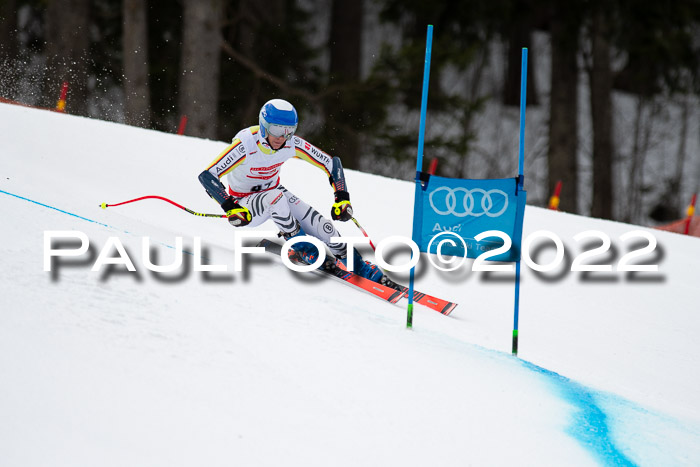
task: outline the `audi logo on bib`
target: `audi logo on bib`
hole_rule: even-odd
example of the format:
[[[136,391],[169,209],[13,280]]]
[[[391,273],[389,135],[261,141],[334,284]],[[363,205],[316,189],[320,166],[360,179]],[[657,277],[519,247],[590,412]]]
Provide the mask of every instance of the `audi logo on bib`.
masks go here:
[[[504,191],[497,189],[486,190],[479,188],[468,189],[463,187],[450,188],[443,186],[432,191],[429,196],[429,202],[431,207],[436,214],[444,216],[451,215],[458,217],[465,217],[469,216],[480,217],[484,215],[495,218],[500,216],[508,209],[508,196]]]

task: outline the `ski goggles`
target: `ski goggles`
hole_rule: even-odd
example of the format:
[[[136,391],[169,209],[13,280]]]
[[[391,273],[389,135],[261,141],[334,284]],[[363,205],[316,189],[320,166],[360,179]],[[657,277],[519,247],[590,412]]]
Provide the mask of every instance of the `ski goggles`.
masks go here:
[[[269,124],[266,129],[269,133],[271,135],[275,137],[284,137],[287,141],[294,135],[297,128],[297,125],[291,126],[287,126],[281,125]]]

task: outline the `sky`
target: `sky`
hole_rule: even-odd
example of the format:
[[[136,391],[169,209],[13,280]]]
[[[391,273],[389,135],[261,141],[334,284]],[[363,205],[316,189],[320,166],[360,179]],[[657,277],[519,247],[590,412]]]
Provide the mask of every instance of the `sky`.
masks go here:
[[[254,239],[275,226],[236,230],[221,219],[194,216],[159,200],[146,200],[104,210],[99,207],[147,195],[164,196],[197,212],[219,213],[196,178],[227,144],[0,103],[0,217],[0,430],[0,457],[4,466],[161,465],[325,466],[424,465],[700,465],[700,367],[694,339],[700,332],[698,310],[700,239],[527,206],[523,238],[531,244],[528,255],[536,265],[555,264],[551,271],[539,272],[523,262],[517,358],[510,353],[513,324],[513,274],[474,272],[471,259],[451,273],[437,270],[423,254],[417,269],[416,289],[460,304],[448,317],[417,305],[411,330],[406,329],[406,301],[391,305],[337,282],[291,271],[272,255],[250,254],[238,272],[236,237],[246,233]],[[345,170],[355,214],[376,245],[392,235],[410,237],[414,183]],[[325,214],[334,199],[323,172],[294,159],[283,167],[282,184]],[[658,271],[631,273],[619,270],[622,258],[641,249],[632,264],[658,265]],[[584,264],[611,264],[609,272],[572,272],[576,259]],[[182,265],[167,274],[148,270],[148,261],[165,266],[182,257]],[[362,236],[353,223],[335,223],[344,236]],[[600,246],[609,237],[610,249],[592,258],[580,256]],[[564,255],[557,264],[553,242],[542,238],[560,238]],[[77,254],[51,260],[49,248]],[[401,264],[408,254],[400,248],[389,259]],[[395,273],[394,280],[407,283],[408,273]],[[125,256],[136,271],[127,270]]]

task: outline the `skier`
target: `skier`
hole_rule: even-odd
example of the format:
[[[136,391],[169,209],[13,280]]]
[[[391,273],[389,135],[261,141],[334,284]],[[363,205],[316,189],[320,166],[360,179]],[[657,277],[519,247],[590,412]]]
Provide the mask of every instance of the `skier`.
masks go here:
[[[280,183],[279,173],[284,162],[294,157],[305,160],[326,173],[335,192],[335,200],[330,214],[333,220],[346,221],[352,219],[353,212],[340,159],[327,154],[295,134],[298,123],[297,112],[291,103],[281,99],[272,99],[263,105],[259,114],[259,124],[239,131],[228,146],[198,178],[209,195],[218,202],[226,213],[229,222],[233,227],[256,226],[272,218],[284,240],[303,235],[311,235],[323,241],[337,260],[347,266],[347,255],[345,244],[330,242],[331,237],[341,236],[333,224],[310,206],[283,187]],[[364,261],[355,250],[354,257],[354,273],[373,281],[390,286],[394,285],[376,265]],[[298,241],[290,251],[290,255],[310,264],[315,261],[319,253],[312,243]],[[228,184],[228,191],[219,179],[224,176]]]

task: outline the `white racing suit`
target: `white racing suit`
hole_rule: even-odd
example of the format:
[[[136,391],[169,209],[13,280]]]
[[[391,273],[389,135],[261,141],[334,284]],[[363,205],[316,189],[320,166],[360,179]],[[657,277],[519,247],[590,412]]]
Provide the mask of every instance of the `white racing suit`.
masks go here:
[[[347,191],[342,166],[338,158],[332,158],[327,154],[298,136],[293,136],[280,150],[273,150],[265,139],[261,138],[258,125],[240,131],[234,138],[231,143],[200,176],[200,180],[209,194],[221,204],[228,195],[251,212],[252,218],[249,227],[257,226],[271,218],[283,234],[292,234],[298,221],[305,233],[318,238],[328,245],[331,252],[336,256],[345,255],[345,244],[330,242],[330,238],[340,236],[333,224],[309,205],[284,188],[280,183],[279,173],[284,162],[294,157],[305,160],[326,173],[335,191],[340,190]],[[228,193],[221,191],[226,189],[217,180],[225,176],[228,184]],[[216,178],[206,176],[207,171]]]

